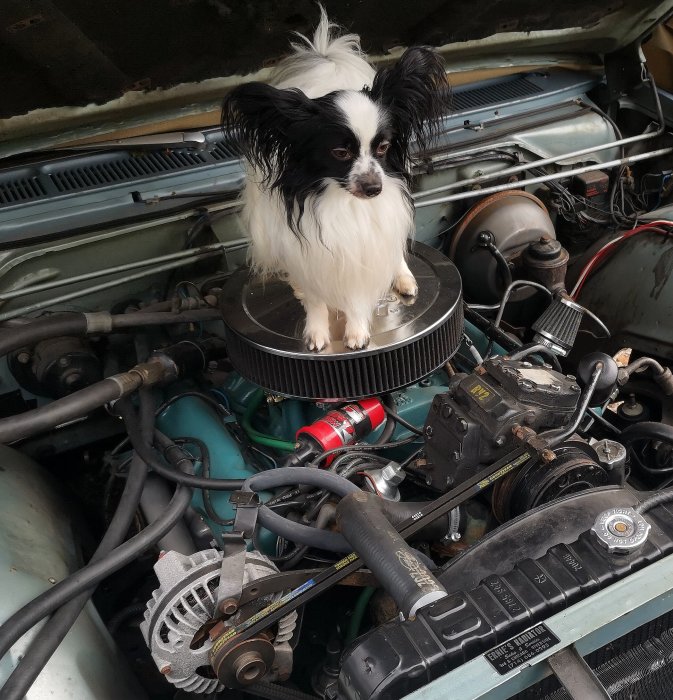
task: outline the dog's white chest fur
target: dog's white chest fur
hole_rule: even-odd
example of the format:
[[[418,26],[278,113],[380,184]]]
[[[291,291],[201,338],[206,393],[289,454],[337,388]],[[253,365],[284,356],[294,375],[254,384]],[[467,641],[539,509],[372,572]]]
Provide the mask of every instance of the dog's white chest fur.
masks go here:
[[[246,203],[244,214],[253,243],[252,262],[260,273],[287,273],[292,284],[303,295],[303,299],[318,298],[330,308],[345,313],[347,318],[368,319],[379,298],[386,294],[394,283],[404,259],[407,238],[413,227],[413,216],[403,181],[385,176],[381,193],[370,200],[356,197],[334,182],[329,182],[324,193],[308,199],[301,222],[302,237],[294,234],[288,226],[286,209],[276,192],[271,192],[250,181],[245,192]]]

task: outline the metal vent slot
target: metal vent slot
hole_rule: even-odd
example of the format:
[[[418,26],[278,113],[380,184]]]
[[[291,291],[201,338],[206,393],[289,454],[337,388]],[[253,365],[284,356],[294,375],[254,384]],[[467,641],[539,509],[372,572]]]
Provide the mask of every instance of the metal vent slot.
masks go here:
[[[147,153],[134,157],[128,156],[107,161],[103,161],[89,165],[73,166],[63,170],[51,172],[50,177],[59,192],[69,192],[118,183],[164,172],[169,172],[202,165],[207,162],[207,158],[201,153],[185,151]]]
[[[513,79],[496,82],[480,88],[453,91],[453,108],[454,112],[468,111],[476,108],[503,103],[519,98],[530,96],[543,92],[543,88],[535,84],[524,77],[520,77]]]
[[[18,178],[0,182],[0,203],[5,204],[10,204],[27,201],[44,196],[46,193],[42,184],[37,178]]]
[[[209,152],[216,161],[237,160],[239,157],[235,145],[231,140],[219,141]]]

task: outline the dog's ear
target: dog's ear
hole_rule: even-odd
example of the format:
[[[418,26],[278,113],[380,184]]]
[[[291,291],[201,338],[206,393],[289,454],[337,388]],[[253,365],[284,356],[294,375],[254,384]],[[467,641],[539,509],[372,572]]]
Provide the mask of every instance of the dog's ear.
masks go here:
[[[238,87],[228,94],[223,103],[221,124],[224,129],[232,130],[238,138],[244,156],[256,167],[260,170],[267,182],[281,169],[287,158],[293,139],[306,121],[315,115],[316,109],[314,103],[299,90],[291,89],[280,90],[262,82],[251,82]]]
[[[372,98],[386,107],[390,114],[399,140],[406,152],[410,140],[414,136],[422,151],[438,131],[438,119],[449,111],[451,96],[450,88],[442,58],[435,52],[427,48],[415,47],[407,50],[395,65],[379,70],[376,75],[371,90]]]

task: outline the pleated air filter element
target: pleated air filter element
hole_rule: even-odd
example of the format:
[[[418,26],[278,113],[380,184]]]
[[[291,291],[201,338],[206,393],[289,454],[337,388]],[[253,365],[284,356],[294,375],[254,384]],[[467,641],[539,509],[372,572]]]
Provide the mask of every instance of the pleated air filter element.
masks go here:
[[[573,346],[582,321],[585,309],[564,295],[557,295],[550,305],[531,327],[535,333],[534,340],[549,347],[552,351],[560,355],[565,356],[569,353]]]
[[[233,365],[242,376],[272,392],[291,397],[319,400],[349,400],[388,392],[416,382],[440,367],[453,356],[461,341],[463,329],[462,292],[460,276],[453,263],[433,248],[417,242],[410,251],[409,264],[420,288],[416,300],[408,301],[392,292],[378,304],[372,324],[372,338],[366,350],[351,351],[343,346],[344,319],[331,314],[331,345],[318,354],[307,350],[303,341],[304,311],[288,284],[280,280],[262,280],[250,276],[246,270],[236,273],[227,284],[222,295],[222,307],[229,356]]]

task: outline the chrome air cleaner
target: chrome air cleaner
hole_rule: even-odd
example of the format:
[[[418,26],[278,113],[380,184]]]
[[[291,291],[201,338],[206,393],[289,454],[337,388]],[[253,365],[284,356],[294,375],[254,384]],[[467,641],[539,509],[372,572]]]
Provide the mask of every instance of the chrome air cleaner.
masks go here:
[[[459,273],[451,261],[433,248],[416,242],[410,249],[408,262],[419,286],[418,296],[413,300],[407,300],[392,292],[379,303],[372,324],[372,337],[368,347],[357,351],[349,350],[343,345],[344,319],[331,315],[332,344],[319,353],[307,351],[303,339],[304,312],[287,282],[277,279],[261,281],[244,270],[235,274],[226,285],[222,297],[222,309],[229,355],[234,366],[244,377],[270,391],[287,396],[310,399],[356,399],[388,392],[418,381],[443,365],[455,352],[460,344],[463,328],[462,289]]]

